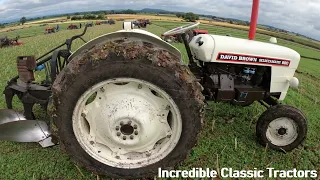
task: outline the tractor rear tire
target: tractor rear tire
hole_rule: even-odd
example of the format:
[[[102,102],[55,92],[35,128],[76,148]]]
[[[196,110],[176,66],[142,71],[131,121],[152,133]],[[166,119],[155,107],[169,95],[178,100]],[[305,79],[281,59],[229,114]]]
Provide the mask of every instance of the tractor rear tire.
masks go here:
[[[119,41],[90,49],[86,53],[73,58],[73,61],[78,61],[75,67],[69,64],[59,76],[53,86],[53,98],[56,103],[55,118],[54,122],[57,127],[61,146],[72,158],[75,162],[89,170],[101,175],[105,175],[118,178],[135,178],[152,177],[157,174],[158,168],[170,169],[185,159],[196,143],[198,133],[200,129],[204,106],[201,88],[187,66],[183,65],[178,57],[165,50],[143,42],[136,42],[129,40],[123,40],[124,42]],[[120,142],[128,143],[135,142],[137,136],[153,129],[151,139],[167,122],[172,130],[172,134],[157,142],[153,148],[161,147],[169,142],[180,132],[179,138],[167,147],[173,147],[158,156],[156,150],[151,149],[148,161],[143,160],[133,163],[122,151],[131,153],[130,146],[126,146]],[[149,115],[160,112],[150,110],[157,101],[162,102],[166,100],[171,104],[161,111],[166,111],[170,109],[166,122],[156,127],[150,126],[137,134],[141,124],[156,121],[152,118],[139,120],[134,118],[141,118],[146,111]],[[95,92],[94,103],[87,103],[84,98],[90,93]],[[146,95],[141,94],[136,97],[144,102],[138,102],[133,98],[140,90],[144,90]],[[117,116],[126,115],[130,120],[117,120]],[[132,152],[132,158],[140,157],[139,153]],[[83,111],[77,111],[82,108],[83,101],[87,104],[83,106],[88,109]],[[115,123],[121,123],[113,128],[112,119],[116,119]],[[146,49],[153,54],[146,54],[140,53]],[[89,111],[89,105],[94,107],[96,103],[101,104]],[[100,134],[104,135],[88,140],[94,135]],[[112,113],[102,119],[109,109]],[[110,134],[108,128],[112,126],[112,131],[118,131]],[[118,96],[121,91],[129,93]],[[170,111],[172,121],[170,126],[169,119]],[[109,99],[112,103],[102,104]],[[180,130],[173,131],[176,127],[181,127]],[[78,133],[88,131],[89,135],[86,133],[80,134]],[[150,97],[150,103],[147,99],[143,97]],[[137,133],[131,128],[138,129]],[[103,132],[97,130],[105,128]],[[109,146],[111,140],[113,147]],[[138,49],[138,54],[133,52]],[[135,87],[134,82],[139,83]],[[134,105],[140,103],[140,107]],[[155,119],[160,118],[156,114]],[[96,55],[95,53],[103,53],[103,54]],[[136,88],[129,92],[132,87]],[[131,117],[132,113],[137,115]],[[106,138],[98,141],[102,137]],[[117,138],[117,142],[112,141]],[[85,127],[82,131],[81,126]],[[108,154],[109,150],[113,153]]]
[[[256,125],[256,132],[257,138],[260,144],[264,146],[267,146],[272,149],[284,151],[290,151],[296,148],[303,143],[307,133],[307,120],[305,116],[299,109],[286,105],[277,105],[271,107],[264,112],[260,117]]]

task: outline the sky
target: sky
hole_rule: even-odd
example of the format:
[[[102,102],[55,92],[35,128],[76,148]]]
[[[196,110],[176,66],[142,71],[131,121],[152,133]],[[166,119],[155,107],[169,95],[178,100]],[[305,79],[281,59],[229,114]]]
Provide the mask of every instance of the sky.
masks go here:
[[[250,20],[251,12],[252,0],[89,0],[91,1],[85,0],[0,0],[0,22],[3,22],[14,19],[19,19],[23,16],[30,17],[41,16],[82,11],[106,10],[117,9],[133,9],[137,10],[145,8],[154,8],[173,11],[190,12],[198,13],[230,18],[234,18],[248,21]],[[260,0],[260,7],[258,23],[269,25],[295,32],[320,40],[320,0]]]

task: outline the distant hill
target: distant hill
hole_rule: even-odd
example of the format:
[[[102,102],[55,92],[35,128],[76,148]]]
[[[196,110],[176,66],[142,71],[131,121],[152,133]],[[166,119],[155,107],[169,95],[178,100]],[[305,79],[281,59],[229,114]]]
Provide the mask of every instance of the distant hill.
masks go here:
[[[149,13],[158,13],[165,14],[172,13],[169,11],[164,10],[160,9],[157,9],[145,8],[141,10],[138,10],[138,12]]]

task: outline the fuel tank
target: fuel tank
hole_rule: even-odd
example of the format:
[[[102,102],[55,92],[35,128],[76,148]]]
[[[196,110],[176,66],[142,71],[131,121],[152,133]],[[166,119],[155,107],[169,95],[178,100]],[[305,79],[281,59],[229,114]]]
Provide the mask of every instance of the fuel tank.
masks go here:
[[[293,69],[297,69],[300,59],[300,55],[295,51],[289,48],[285,47],[279,45],[266,42],[261,42],[257,41],[225,36],[205,34],[201,34],[194,37],[190,43],[191,52],[196,59],[207,62],[235,63],[258,65],[267,66],[276,66],[285,67]]]

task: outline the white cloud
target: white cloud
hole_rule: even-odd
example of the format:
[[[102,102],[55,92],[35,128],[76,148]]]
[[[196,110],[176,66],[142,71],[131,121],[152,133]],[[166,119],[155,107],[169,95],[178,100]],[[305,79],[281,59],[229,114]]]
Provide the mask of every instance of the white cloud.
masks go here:
[[[29,17],[49,15],[60,13],[64,13],[80,11],[105,10],[112,9],[125,9],[129,8],[134,9],[141,9],[147,7],[175,11],[192,11],[197,13],[208,14],[225,17],[235,18],[249,21],[251,13],[251,8],[252,0],[168,0],[106,0],[89,0],[91,1],[83,0],[2,0],[0,3],[0,22],[10,19],[17,19],[23,16]],[[270,25],[303,34],[320,40],[320,11],[320,0],[260,0],[259,23]]]

